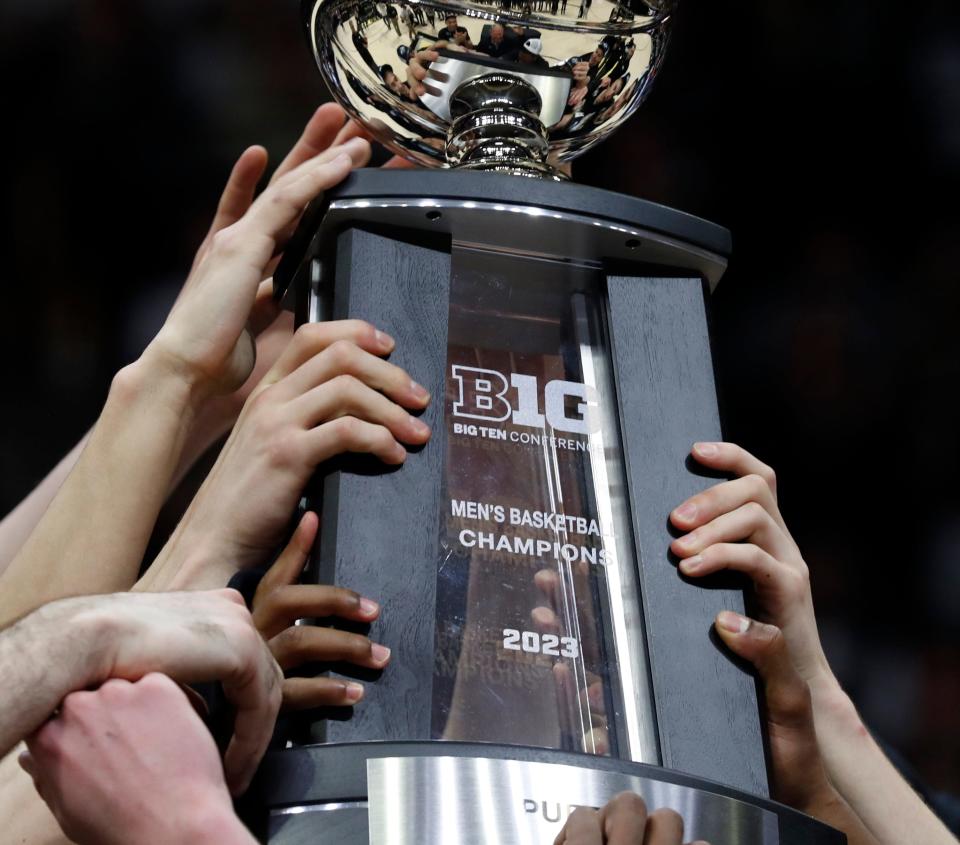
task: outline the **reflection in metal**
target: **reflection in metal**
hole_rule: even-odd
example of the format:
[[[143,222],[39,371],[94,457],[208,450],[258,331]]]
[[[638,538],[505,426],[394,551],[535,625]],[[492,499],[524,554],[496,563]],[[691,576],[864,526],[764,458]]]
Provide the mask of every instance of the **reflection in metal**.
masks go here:
[[[780,845],[777,817],[772,812],[735,799],[691,787],[615,772],[528,761],[438,756],[372,759],[367,762],[369,806],[369,842],[373,845],[486,845],[493,842],[515,845],[540,845],[553,841],[571,811],[577,806],[600,807],[621,791],[637,792],[649,807],[669,807],[683,816],[685,840],[704,839],[715,845]]]
[[[492,73],[524,80],[539,92],[542,104],[539,116],[547,138],[547,161],[552,169],[584,152],[622,124],[645,98],[662,62],[671,24],[673,0],[489,0],[452,0],[430,4],[415,1],[390,3],[367,0],[302,0],[302,12],[315,58],[337,99],[391,149],[421,164],[431,166],[465,166],[469,161],[457,144],[451,145],[451,95],[467,80]],[[502,151],[491,146],[489,157],[511,160],[530,154],[511,143],[513,122],[505,121]]]
[[[368,801],[356,801],[321,803],[280,808],[271,811],[271,817],[278,817],[308,813],[325,812],[331,812],[349,809],[368,809]]]

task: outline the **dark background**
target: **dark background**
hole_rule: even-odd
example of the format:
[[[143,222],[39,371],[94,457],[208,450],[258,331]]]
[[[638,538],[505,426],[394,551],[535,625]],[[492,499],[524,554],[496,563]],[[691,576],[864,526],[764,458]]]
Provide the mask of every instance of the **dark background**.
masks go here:
[[[934,787],[960,792],[960,523],[957,324],[960,315],[960,34],[946,2],[700,2],[685,0],[663,72],[648,103],[615,138],[575,166],[577,180],[667,203],[732,228],[736,255],[714,299],[715,343],[727,434],[778,469],[783,510],[810,565],[823,638],[836,670],[874,728],[906,754]],[[2,329],[0,336],[4,412],[0,417],[0,513],[12,508],[95,420],[114,371],[139,354],[181,283],[234,158],[249,143],[264,143],[278,161],[325,93],[301,35],[296,0],[7,0],[0,11],[0,62],[3,80]]]

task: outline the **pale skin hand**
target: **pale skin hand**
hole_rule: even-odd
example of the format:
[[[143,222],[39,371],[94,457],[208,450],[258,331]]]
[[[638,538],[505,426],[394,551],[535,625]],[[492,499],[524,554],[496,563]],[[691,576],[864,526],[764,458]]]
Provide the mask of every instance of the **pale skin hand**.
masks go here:
[[[267,641],[273,656],[284,671],[308,663],[348,662],[361,667],[378,670],[387,666],[391,650],[359,634],[310,625],[294,625],[299,618],[337,618],[371,624],[379,615],[380,609],[377,603],[350,590],[339,587],[296,583],[317,535],[318,521],[317,515],[309,511],[303,517],[288,546],[261,581],[254,597],[252,613],[254,624]],[[352,706],[363,698],[364,688],[360,683],[327,677],[303,678],[286,678],[283,683],[283,708],[293,710],[329,706]]]
[[[754,665],[764,685],[768,736],[770,747],[772,788],[775,798],[845,833],[849,845],[877,845],[877,841],[829,781],[821,756],[815,729],[809,688],[792,665],[783,634],[776,626],[760,623],[726,610],[718,615],[715,625],[718,634],[731,651]]]
[[[430,428],[407,411],[425,408],[430,395],[403,370],[379,357],[393,350],[394,340],[363,321],[352,320],[304,325],[251,396],[218,459],[179,526],[143,580],[146,589],[203,588],[225,584],[238,569],[259,564],[280,545],[303,489],[320,463],[344,452],[370,453],[389,465],[401,465],[408,454],[402,444],[421,445],[430,437]]]
[[[691,455],[707,467],[737,476],[685,501],[670,514],[671,523],[687,533],[673,542],[670,549],[680,558],[680,572],[693,579],[726,569],[744,572],[754,583],[761,621],[775,625],[782,633],[791,664],[809,687],[820,750],[831,782],[882,845],[898,845],[909,840],[941,845],[958,842],[896,770],[867,731],[849,698],[842,690],[825,659],[817,630],[807,567],[779,512],[774,471],[737,445],[728,443],[697,443]]]
[[[182,682],[220,681],[236,712],[233,735],[226,752],[224,766],[233,792],[244,790],[267,746],[281,699],[282,674],[255,627],[239,593],[230,589],[206,592],[151,594],[123,594],[65,599],[45,606],[0,634],[0,662],[3,720],[0,724],[0,753],[7,753],[15,743],[40,727],[68,693],[116,678],[134,680],[158,670]]]
[[[350,169],[369,160],[369,144],[355,137],[342,147],[332,149],[292,169],[265,191],[240,220],[216,233],[209,251],[202,256],[162,329],[137,363],[118,374],[103,412],[79,460],[31,536],[0,581],[0,625],[36,606],[66,594],[129,589],[200,407],[210,398],[239,388],[253,372],[255,349],[247,324],[268,318],[274,307],[269,291],[260,286],[264,274],[308,202],[346,176]]]
[[[112,679],[95,691],[74,692],[65,699],[59,713],[27,741],[29,751],[20,756],[21,765],[32,778],[38,793],[49,806],[65,834],[78,845],[147,845],[207,843],[216,842],[228,845],[252,845],[256,842],[234,814],[215,743],[182,690],[164,674],[150,674],[135,682]]]
[[[292,315],[283,312],[256,338],[257,364],[244,385],[232,394],[214,397],[202,406],[186,436],[183,453],[169,486],[174,487],[201,454],[231,427],[250,392],[273,363],[292,335],[293,325]],[[86,435],[24,500],[0,522],[0,576],[4,572],[36,526],[69,473],[76,463],[87,440]],[[267,165],[267,153],[262,147],[254,146],[244,152],[234,166],[221,197],[209,231],[194,260],[194,268],[208,252],[217,233],[240,220],[252,205],[258,184]],[[326,103],[314,113],[296,144],[273,174],[271,184],[299,165],[324,152],[363,134],[356,122],[345,123],[345,114],[339,106]],[[387,166],[401,166],[395,158]],[[105,583],[101,589],[111,589]]]
[[[598,811],[587,808],[578,808],[570,816],[561,832],[555,840],[554,845],[681,845],[683,836],[683,821],[679,814],[667,808],[662,808],[648,814],[643,798],[633,793],[625,792],[616,796]],[[709,845],[701,840],[691,845]]]

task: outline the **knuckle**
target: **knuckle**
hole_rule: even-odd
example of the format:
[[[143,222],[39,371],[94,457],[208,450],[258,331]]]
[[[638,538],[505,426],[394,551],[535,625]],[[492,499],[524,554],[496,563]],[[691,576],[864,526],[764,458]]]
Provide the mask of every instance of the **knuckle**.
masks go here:
[[[764,523],[769,517],[768,513],[762,505],[754,501],[750,501],[744,506],[746,515],[751,523],[757,525]]]
[[[757,473],[770,490],[775,492],[777,483],[776,474],[772,467],[764,464],[757,470]]]
[[[306,647],[304,631],[302,626],[289,626],[274,638],[277,649],[280,653],[295,656],[301,655]]]
[[[211,243],[211,251],[221,255],[229,255],[235,253],[239,248],[242,237],[242,233],[236,223],[220,230],[214,234]]]
[[[355,359],[358,347],[351,342],[343,339],[339,339],[328,347],[325,353],[332,368],[339,371],[346,371],[350,369]]]
[[[298,450],[295,439],[291,436],[292,432],[282,433],[274,431],[274,435],[266,439],[262,445],[268,465],[276,469],[284,469],[298,464]]]
[[[227,587],[216,591],[217,596],[233,605],[241,607],[245,609],[246,605],[242,595],[237,589]]]

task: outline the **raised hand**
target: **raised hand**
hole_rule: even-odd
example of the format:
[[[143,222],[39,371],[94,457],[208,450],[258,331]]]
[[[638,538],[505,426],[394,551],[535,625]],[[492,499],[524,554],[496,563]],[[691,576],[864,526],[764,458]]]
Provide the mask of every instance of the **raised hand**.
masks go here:
[[[401,465],[408,454],[402,444],[421,445],[430,437],[430,428],[407,411],[423,409],[430,395],[402,369],[380,358],[394,348],[393,339],[360,320],[303,325],[250,397],[218,459],[180,525],[145,580],[150,589],[185,585],[208,587],[225,584],[237,569],[261,564],[279,546],[305,485],[321,462],[345,452],[370,453],[389,465]]]
[[[726,569],[742,572],[751,578],[756,592],[760,619],[776,625],[783,630],[791,658],[804,680],[808,682],[832,677],[817,631],[807,566],[782,517],[777,502],[775,474],[771,468],[737,445],[728,443],[698,443],[693,446],[692,456],[705,466],[737,476],[734,480],[720,483],[682,503],[670,515],[671,523],[687,533],[672,543],[671,549],[680,559],[679,570],[688,577],[699,578]]]

